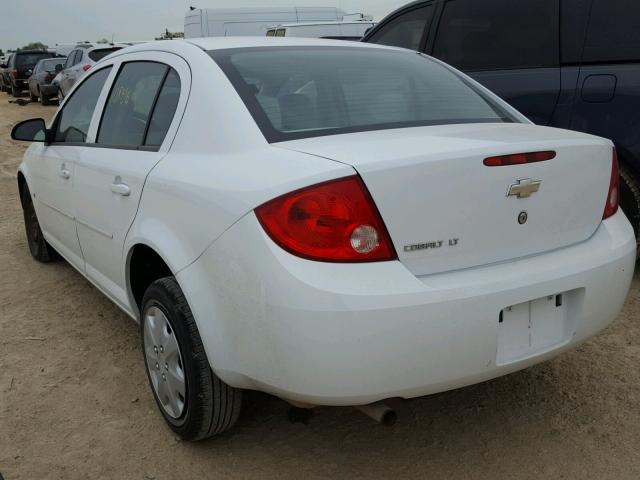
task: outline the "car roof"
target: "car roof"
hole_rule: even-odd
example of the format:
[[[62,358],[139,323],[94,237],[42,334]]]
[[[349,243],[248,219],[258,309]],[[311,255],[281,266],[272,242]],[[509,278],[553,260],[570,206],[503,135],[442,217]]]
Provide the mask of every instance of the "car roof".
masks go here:
[[[376,23],[373,21],[364,21],[330,21],[308,22],[296,22],[286,23],[275,25],[268,28],[271,29],[281,28],[302,27],[306,26],[345,25],[368,25]]]
[[[281,46],[324,46],[345,48],[345,42],[338,40],[322,39],[298,37],[269,37],[265,36],[253,37],[246,37],[238,36],[236,37],[220,37],[192,38],[185,41],[201,48],[206,51],[236,48],[266,47]],[[355,42],[349,47],[364,48],[395,49],[395,47],[389,47],[378,45]]]

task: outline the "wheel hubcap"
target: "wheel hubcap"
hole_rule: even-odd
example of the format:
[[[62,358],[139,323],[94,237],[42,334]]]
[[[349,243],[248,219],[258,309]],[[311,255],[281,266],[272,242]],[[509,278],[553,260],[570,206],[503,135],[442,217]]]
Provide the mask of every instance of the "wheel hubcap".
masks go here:
[[[167,415],[176,419],[181,416],[185,408],[186,388],[186,383],[181,353],[175,333],[166,315],[157,307],[151,307],[146,312],[144,318],[144,347],[148,372],[155,393]]]

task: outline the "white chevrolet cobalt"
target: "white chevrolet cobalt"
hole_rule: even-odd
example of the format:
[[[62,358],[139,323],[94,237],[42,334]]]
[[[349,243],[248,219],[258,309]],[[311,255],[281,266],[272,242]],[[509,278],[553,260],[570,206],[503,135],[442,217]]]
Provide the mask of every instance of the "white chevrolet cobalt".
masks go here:
[[[238,419],[243,389],[265,391],[299,406],[369,406],[393,397],[412,398],[480,382],[547,360],[596,334],[614,319],[623,305],[633,275],[636,247],[633,230],[619,206],[616,153],[610,141],[583,134],[537,126],[474,81],[438,61],[408,50],[325,40],[234,37],[151,43],[121,50],[100,61],[68,94],[48,128],[41,118],[16,125],[12,138],[32,142],[17,173],[29,247],[34,258],[45,263],[59,254],[140,324],[145,364],[157,404],[170,427],[184,439],[202,439],[229,429]]]

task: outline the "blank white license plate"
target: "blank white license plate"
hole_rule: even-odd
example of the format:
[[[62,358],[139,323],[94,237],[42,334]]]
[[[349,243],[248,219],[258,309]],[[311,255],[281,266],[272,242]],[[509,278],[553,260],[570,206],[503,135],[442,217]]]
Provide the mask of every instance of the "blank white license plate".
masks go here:
[[[500,314],[498,328],[498,343],[496,363],[502,365],[526,358],[549,349],[554,346],[564,343],[572,336],[572,329],[569,324],[568,313],[574,292],[567,292],[561,294],[553,295],[505,308]]]

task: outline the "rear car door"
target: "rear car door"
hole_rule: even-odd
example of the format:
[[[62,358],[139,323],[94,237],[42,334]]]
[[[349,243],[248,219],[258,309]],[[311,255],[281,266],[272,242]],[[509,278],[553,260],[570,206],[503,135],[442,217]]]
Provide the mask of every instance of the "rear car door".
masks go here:
[[[465,72],[508,102],[537,124],[549,125],[561,90],[559,26],[560,0],[488,0],[480,2],[476,0],[447,0],[443,5],[434,41],[427,44],[427,52]]]
[[[185,61],[171,53],[147,52],[143,54],[131,54],[113,61],[115,77],[109,91],[101,101],[104,105],[99,125],[91,133],[92,147],[84,149],[76,165],[76,180],[74,184],[73,199],[76,210],[78,236],[86,264],[86,274],[125,308],[128,304],[125,283],[123,254],[124,240],[136,214],[146,178],[155,165],[167,154],[179,122],[186,103],[190,86],[190,70]]]
[[[34,143],[32,160],[30,166],[30,178],[32,192],[35,196],[35,203],[40,224],[47,239],[65,258],[82,270],[83,261],[75,226],[75,214],[72,202],[72,187],[74,180],[74,168],[79,152],[85,143],[99,95],[103,88],[110,70],[106,68],[96,72],[86,80],[64,104],[52,124],[55,135],[54,141],[49,145]]]
[[[61,77],[59,82],[59,86],[63,94],[67,95],[74,83],[74,77],[72,68],[76,59],[78,54],[80,54],[80,50],[76,49],[71,52],[68,57],[66,61],[62,72],[61,73]]]

